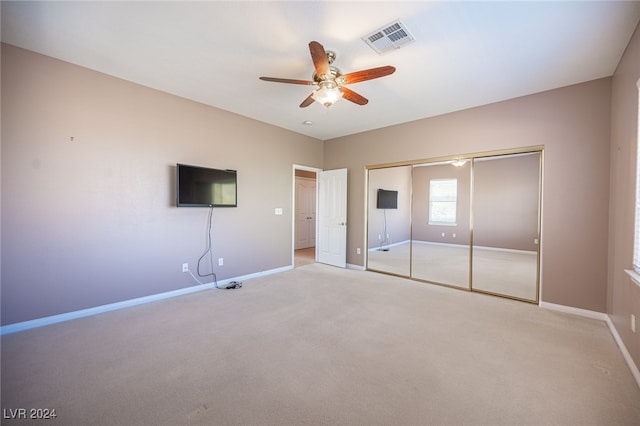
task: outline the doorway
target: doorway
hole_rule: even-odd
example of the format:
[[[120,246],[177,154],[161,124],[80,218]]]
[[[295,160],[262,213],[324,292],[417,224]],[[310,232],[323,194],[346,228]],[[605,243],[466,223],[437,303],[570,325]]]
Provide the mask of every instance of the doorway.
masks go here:
[[[292,263],[295,268],[316,262],[316,235],[317,225],[316,221],[317,209],[317,173],[322,170],[303,166],[294,166],[293,175],[294,184],[293,199],[293,239],[292,244],[293,248]]]
[[[343,268],[347,267],[346,258],[347,212],[347,169],[324,170],[320,169],[293,165],[292,226],[292,265],[296,267],[296,248],[303,249],[306,243],[300,243],[300,241],[307,241],[306,245],[315,247],[314,261]],[[315,176],[314,195],[301,196],[307,191],[302,189],[303,185],[297,185],[296,181],[311,179],[311,175],[305,172],[313,172]],[[305,240],[305,231],[310,234],[311,238]],[[304,205],[304,209],[298,209],[297,203]],[[311,207],[305,204],[310,203]],[[296,173],[301,176],[296,177]]]

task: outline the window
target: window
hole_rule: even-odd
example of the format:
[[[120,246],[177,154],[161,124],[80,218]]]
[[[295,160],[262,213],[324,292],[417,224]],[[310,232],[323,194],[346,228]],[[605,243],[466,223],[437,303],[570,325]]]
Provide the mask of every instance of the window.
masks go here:
[[[429,224],[440,225],[456,225],[457,197],[457,179],[430,179],[429,207]]]

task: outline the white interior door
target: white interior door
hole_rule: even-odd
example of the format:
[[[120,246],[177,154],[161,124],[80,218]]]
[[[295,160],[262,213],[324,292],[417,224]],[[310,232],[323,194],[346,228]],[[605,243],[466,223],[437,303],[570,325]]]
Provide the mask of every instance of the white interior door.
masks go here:
[[[315,247],[316,241],[316,183],[315,179],[296,177],[296,186],[295,195],[296,203],[295,242],[295,250],[312,247]]]
[[[347,169],[340,169],[319,172],[317,176],[318,190],[318,223],[317,254],[319,262],[340,267],[346,267],[347,193]]]

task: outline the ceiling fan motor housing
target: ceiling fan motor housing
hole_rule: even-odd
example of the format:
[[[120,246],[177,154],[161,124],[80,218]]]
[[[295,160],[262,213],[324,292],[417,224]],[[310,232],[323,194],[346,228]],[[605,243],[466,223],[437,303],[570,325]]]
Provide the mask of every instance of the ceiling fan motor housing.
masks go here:
[[[342,75],[341,71],[337,67],[331,66],[329,68],[329,73],[323,76],[319,76],[315,70],[312,76],[312,80],[318,84],[324,81],[337,81]],[[341,84],[338,80],[338,84]]]

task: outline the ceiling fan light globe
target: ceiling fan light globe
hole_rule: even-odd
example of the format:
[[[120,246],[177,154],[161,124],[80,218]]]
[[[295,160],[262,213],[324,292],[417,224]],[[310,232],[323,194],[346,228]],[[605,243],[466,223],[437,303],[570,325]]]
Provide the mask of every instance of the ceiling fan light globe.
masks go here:
[[[342,98],[343,94],[340,88],[334,85],[320,85],[322,86],[312,93],[312,98],[317,102],[325,106],[326,107],[330,107]]]

